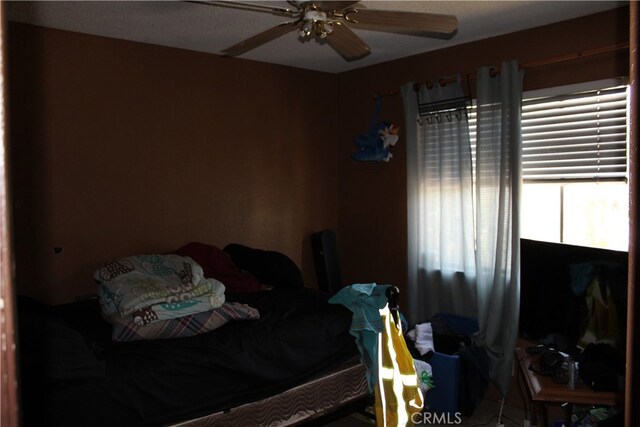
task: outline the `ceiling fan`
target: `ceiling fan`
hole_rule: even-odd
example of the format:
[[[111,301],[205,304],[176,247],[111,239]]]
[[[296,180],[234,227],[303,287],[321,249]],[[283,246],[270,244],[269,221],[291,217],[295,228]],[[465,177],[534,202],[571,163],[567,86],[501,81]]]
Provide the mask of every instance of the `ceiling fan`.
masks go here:
[[[338,52],[346,61],[361,59],[371,53],[370,48],[351,28],[405,34],[426,37],[452,37],[457,27],[457,18],[452,15],[399,11],[375,10],[357,6],[358,1],[287,1],[292,7],[275,7],[270,5],[230,1],[193,0],[189,2],[267,13],[292,19],[257,34],[224,50],[224,54],[230,56],[238,56],[286,34],[297,31],[300,40],[314,39],[319,42],[325,42]]]

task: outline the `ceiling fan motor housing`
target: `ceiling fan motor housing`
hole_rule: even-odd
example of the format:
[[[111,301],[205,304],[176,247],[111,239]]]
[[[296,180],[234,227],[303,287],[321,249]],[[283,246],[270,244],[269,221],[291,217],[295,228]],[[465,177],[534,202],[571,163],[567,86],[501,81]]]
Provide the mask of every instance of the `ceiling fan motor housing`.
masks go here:
[[[327,17],[326,13],[320,10],[312,9],[310,9],[305,12],[304,19],[305,21],[309,21],[309,20],[314,22],[323,21],[321,22],[327,21]]]

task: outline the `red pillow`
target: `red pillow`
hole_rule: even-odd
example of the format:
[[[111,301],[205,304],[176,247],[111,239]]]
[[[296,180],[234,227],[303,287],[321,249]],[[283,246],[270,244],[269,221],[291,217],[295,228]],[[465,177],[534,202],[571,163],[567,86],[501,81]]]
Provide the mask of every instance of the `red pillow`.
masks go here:
[[[208,278],[213,278],[223,283],[228,293],[242,293],[259,291],[265,288],[264,284],[250,273],[241,271],[237,268],[228,254],[215,246],[196,242],[192,242],[178,249],[173,253],[183,256],[187,256],[191,258],[203,268],[204,276]]]

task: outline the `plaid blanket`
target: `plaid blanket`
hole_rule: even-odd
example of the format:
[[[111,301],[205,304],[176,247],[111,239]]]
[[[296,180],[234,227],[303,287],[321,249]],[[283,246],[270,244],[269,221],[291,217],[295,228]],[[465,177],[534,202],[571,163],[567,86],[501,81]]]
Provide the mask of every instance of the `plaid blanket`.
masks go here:
[[[261,318],[258,310],[245,304],[226,302],[218,308],[204,312],[173,319],[159,321],[140,326],[133,322],[130,316],[125,319],[119,316],[114,316],[112,337],[112,341],[128,341],[187,337],[211,331],[222,326],[231,320],[253,320]]]

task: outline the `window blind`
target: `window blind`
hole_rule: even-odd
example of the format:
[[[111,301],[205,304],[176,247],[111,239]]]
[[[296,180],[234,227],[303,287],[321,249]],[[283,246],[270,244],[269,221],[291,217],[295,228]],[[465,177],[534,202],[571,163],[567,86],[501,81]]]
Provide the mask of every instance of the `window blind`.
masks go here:
[[[522,162],[523,181],[607,180],[624,180],[627,176],[627,85],[602,89],[584,91],[561,95],[527,98],[523,99],[522,110],[522,135],[523,139]],[[469,113],[469,121],[472,150],[475,162],[476,112],[474,107]]]
[[[621,86],[613,88],[523,100],[522,108],[523,166],[523,180],[618,179],[626,179],[627,170],[627,86]]]

